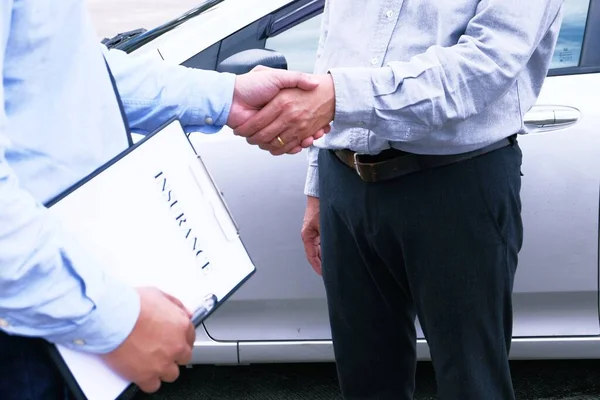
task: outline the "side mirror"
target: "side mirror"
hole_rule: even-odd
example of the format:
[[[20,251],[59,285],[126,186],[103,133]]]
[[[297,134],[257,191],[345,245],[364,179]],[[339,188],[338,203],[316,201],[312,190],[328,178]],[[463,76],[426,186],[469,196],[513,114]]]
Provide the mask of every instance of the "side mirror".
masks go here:
[[[235,54],[227,58],[220,63],[217,68],[217,72],[225,72],[237,74],[237,75],[249,72],[257,66],[261,65],[267,67],[278,69],[288,69],[287,60],[283,54],[271,50],[259,49],[250,49]]]

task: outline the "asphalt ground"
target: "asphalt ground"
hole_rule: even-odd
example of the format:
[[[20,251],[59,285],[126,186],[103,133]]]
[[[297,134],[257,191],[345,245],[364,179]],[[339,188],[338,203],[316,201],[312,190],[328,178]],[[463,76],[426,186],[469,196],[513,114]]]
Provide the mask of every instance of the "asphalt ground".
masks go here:
[[[179,380],[171,384],[165,384],[160,391],[152,395],[138,394],[134,400],[336,400],[340,400],[334,364],[329,363],[324,364],[276,364],[245,366],[195,366],[191,368],[183,368]],[[583,400],[600,399],[600,360],[586,360],[584,361],[553,361],[513,362],[511,366],[517,400]],[[435,400],[436,389],[434,372],[430,362],[419,363],[417,372],[415,400]]]

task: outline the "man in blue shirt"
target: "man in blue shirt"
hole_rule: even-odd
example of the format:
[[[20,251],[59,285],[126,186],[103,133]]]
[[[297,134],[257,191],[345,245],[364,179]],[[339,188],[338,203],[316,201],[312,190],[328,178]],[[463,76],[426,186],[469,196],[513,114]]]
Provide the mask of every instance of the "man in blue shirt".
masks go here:
[[[188,313],[178,301],[153,288],[134,289],[104,275],[93,254],[81,252],[62,231],[60,222],[50,218],[42,204],[128,147],[126,131],[105,61],[111,66],[131,130],[142,134],[153,130],[175,115],[187,131],[217,132],[223,125],[238,126],[287,86],[313,90],[317,84],[305,75],[284,71],[258,71],[239,76],[190,69],[137,59],[119,51],[110,51],[99,44],[82,0],[43,1],[5,0],[0,3],[0,62],[3,78],[0,118],[0,398],[4,400],[65,399],[63,383],[37,343],[40,338],[75,349],[100,354],[116,371],[148,392],[157,391],[162,381],[171,382],[178,378],[178,366],[189,362],[195,335]],[[311,144],[312,137],[297,141],[297,151]]]
[[[415,384],[417,316],[430,350],[440,400],[510,400],[515,398],[508,360],[512,336],[512,291],[523,235],[520,192],[522,155],[516,137],[527,132],[523,117],[536,102],[548,70],[561,26],[564,0],[326,0],[315,71],[321,83],[315,91],[286,90],[235,132],[277,155],[287,151],[277,144],[332,121],[331,133],[311,146],[306,184],[307,205],[302,233],[307,259],[324,280],[340,386],[345,400],[413,400]]]

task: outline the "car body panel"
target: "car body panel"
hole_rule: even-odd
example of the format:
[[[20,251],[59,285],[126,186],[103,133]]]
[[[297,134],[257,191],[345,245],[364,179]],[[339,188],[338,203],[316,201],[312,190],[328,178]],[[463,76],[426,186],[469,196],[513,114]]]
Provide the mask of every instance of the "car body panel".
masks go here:
[[[523,153],[522,182],[523,219],[525,235],[514,287],[515,312],[514,335],[518,337],[595,335],[600,333],[598,319],[598,224],[600,157],[600,132],[597,128],[600,117],[600,110],[596,104],[597,94],[586,89],[600,85],[600,74],[585,74],[548,77],[535,107],[550,109],[556,109],[562,106],[574,107],[580,114],[578,122],[564,129],[532,131],[519,139]]]

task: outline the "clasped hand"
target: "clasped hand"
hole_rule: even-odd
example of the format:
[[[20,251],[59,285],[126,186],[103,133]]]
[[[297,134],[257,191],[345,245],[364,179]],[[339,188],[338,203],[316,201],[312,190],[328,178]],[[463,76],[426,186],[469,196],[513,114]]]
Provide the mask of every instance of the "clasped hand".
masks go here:
[[[258,146],[274,155],[295,154],[312,145],[313,141],[318,139],[329,132],[335,109],[335,98],[332,78],[328,75],[314,75],[262,67],[257,67],[249,73],[236,77],[235,91],[229,119],[227,125],[231,127],[236,135],[245,137],[248,143]]]

